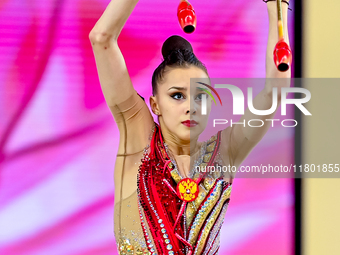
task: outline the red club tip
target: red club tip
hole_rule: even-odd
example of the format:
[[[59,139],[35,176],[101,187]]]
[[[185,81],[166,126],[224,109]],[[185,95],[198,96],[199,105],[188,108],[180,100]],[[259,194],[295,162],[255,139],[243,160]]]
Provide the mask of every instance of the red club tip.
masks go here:
[[[274,62],[277,67],[278,70],[282,72],[284,72],[288,70],[290,68],[292,60],[292,55],[291,50],[287,43],[282,40],[280,40],[276,45],[274,49],[273,56],[274,54]]]
[[[191,4],[188,4],[188,3],[184,1],[179,4],[177,12],[178,20],[180,24],[181,27],[185,33],[193,33],[195,30],[197,22],[195,11]]]

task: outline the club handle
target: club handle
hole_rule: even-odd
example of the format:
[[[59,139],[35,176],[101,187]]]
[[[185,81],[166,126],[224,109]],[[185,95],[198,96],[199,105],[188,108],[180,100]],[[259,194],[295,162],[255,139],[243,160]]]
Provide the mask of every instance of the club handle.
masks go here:
[[[282,2],[281,0],[277,0],[277,6],[278,22],[278,31],[279,41],[284,39],[284,30],[283,26],[282,9]]]

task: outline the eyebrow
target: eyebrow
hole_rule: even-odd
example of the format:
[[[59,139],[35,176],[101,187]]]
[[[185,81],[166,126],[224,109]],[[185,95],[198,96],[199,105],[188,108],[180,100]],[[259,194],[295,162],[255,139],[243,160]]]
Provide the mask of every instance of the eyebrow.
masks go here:
[[[186,92],[187,88],[183,87],[172,87],[170,88],[169,89],[169,90],[174,89],[181,90],[185,90]]]
[[[199,84],[203,85],[207,87],[211,86],[207,84],[202,82],[196,82]]]

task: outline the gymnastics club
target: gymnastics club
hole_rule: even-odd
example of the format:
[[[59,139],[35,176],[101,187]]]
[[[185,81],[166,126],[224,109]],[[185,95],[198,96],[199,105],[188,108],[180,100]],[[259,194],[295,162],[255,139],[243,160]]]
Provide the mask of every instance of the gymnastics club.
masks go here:
[[[196,27],[197,21],[197,20],[194,8],[193,7],[187,0],[180,0],[180,3],[177,10],[177,15],[180,25],[184,32],[189,34],[194,32]]]
[[[278,71],[284,72],[288,70],[290,68],[292,60],[292,55],[291,50],[289,46],[284,40],[284,33],[282,17],[282,2],[281,0],[277,0],[278,25],[278,32],[279,40],[274,49],[273,56],[274,54],[274,62],[277,67]]]

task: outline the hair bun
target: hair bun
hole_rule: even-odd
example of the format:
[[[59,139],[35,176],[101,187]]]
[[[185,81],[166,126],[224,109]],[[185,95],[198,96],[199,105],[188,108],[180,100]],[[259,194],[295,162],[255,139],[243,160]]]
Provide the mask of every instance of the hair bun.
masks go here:
[[[164,59],[166,59],[168,55],[170,55],[172,51],[181,50],[187,50],[191,52],[193,52],[193,49],[191,45],[187,40],[180,36],[175,35],[170,37],[163,43],[162,50],[162,54]]]

